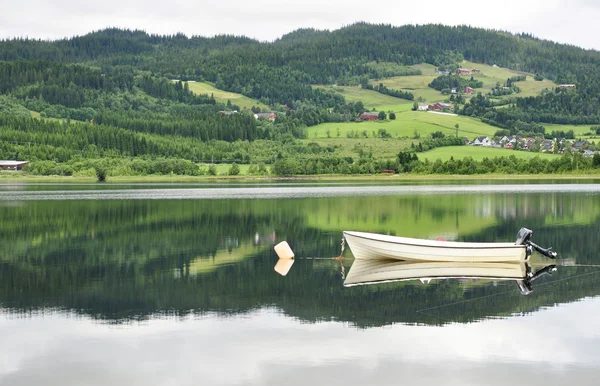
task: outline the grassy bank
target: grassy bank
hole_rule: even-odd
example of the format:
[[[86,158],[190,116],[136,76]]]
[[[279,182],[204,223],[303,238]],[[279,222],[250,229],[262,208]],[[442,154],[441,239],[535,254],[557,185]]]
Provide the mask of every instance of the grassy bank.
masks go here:
[[[448,147],[437,148],[423,153],[417,153],[420,160],[425,160],[434,161],[438,159],[446,161],[453,157],[456,159],[461,159],[467,157],[472,157],[475,161],[480,161],[485,158],[508,157],[513,155],[519,159],[530,159],[535,157],[539,157],[542,159],[554,159],[561,156],[555,154],[524,151],[520,151],[498,148],[490,148],[474,146],[452,146]]]
[[[309,176],[281,177],[269,175],[265,176],[251,176],[247,175],[229,176],[224,175],[218,176],[186,176],[172,175],[128,176],[110,176],[104,184],[117,183],[184,183],[230,181],[344,181],[355,182],[418,182],[437,181],[441,182],[448,181],[508,181],[513,180],[517,181],[530,180],[535,181],[550,180],[554,181],[579,180],[600,180],[600,169],[596,173],[548,174],[493,174],[471,175],[419,174],[406,174],[386,175],[382,174],[368,175],[344,175],[334,174]],[[7,183],[96,183],[97,179],[93,177],[47,176],[30,175],[25,172],[21,173],[10,173],[0,172],[0,184]]]

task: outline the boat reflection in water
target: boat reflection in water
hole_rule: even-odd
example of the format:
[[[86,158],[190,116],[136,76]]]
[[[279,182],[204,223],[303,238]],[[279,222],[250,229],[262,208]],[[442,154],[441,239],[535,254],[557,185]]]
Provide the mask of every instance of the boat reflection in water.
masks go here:
[[[349,287],[359,285],[365,285],[414,280],[420,280],[425,283],[435,279],[481,279],[498,281],[499,280],[514,280],[522,294],[527,295],[532,292],[532,282],[544,275],[556,271],[556,265],[550,264],[537,269],[528,262],[514,263],[488,263],[409,261],[403,261],[387,259],[375,259],[371,260],[355,259],[344,281],[344,286]]]

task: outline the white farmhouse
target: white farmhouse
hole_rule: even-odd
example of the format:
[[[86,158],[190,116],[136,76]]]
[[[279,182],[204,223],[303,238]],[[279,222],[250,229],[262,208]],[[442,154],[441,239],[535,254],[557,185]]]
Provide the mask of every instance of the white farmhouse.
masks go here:
[[[472,145],[475,146],[484,146],[488,147],[491,146],[491,142],[488,136],[479,136],[473,141]]]

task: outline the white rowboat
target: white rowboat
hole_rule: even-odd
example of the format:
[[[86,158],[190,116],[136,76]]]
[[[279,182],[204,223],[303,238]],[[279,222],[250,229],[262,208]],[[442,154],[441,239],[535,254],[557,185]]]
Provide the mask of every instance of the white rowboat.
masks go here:
[[[399,237],[370,233],[350,231],[343,231],[344,238],[348,244],[355,258],[360,259],[386,259],[450,262],[500,262],[515,263],[527,261],[531,253],[534,249],[552,258],[556,257],[556,253],[541,248],[530,241],[532,232],[523,227],[517,236],[517,241],[513,243],[486,243],[452,242]]]

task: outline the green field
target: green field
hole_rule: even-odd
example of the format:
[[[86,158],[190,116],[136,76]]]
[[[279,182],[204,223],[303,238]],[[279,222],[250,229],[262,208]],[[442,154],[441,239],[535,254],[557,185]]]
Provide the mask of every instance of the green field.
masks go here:
[[[413,102],[398,98],[393,97],[371,90],[362,89],[360,86],[320,86],[313,86],[319,88],[342,95],[344,96],[347,102],[354,102],[362,101],[366,108],[370,110],[374,108],[378,111],[392,111],[397,112],[408,111],[413,107]]]
[[[548,124],[543,124],[546,130],[546,133],[550,134],[553,131],[564,131],[566,132],[570,130],[574,131],[576,137],[585,139],[590,141],[595,139],[597,140],[600,136],[594,133],[591,135],[586,135],[591,132],[590,127],[598,125],[570,125]]]
[[[415,65],[409,67],[420,70],[422,74],[420,75],[437,75],[437,67],[431,64],[423,63]]]
[[[215,164],[214,166],[216,167],[217,175],[227,175],[230,168],[231,168],[232,164]],[[251,165],[245,164],[238,164],[238,165],[240,169],[240,175],[248,175],[248,170],[250,166]],[[199,166],[202,168],[207,170],[208,168],[211,164],[200,164]]]
[[[305,144],[313,142],[318,144],[323,147],[331,146],[335,147],[335,156],[342,157],[351,157],[355,159],[359,158],[361,153],[366,154],[372,154],[374,158],[381,159],[389,159],[397,157],[399,152],[409,147],[414,142],[418,142],[415,140],[407,140],[391,138],[384,139],[380,138],[357,139],[335,136],[331,138],[314,138],[303,140]]]
[[[559,156],[558,155],[546,153],[538,153],[523,151],[518,151],[506,149],[492,148],[473,146],[457,146],[455,147],[447,147],[437,148],[430,151],[418,154],[419,160],[425,160],[434,161],[438,159],[444,161],[449,160],[451,156],[458,160],[466,157],[471,157],[475,160],[479,161],[484,158],[507,157],[513,155],[520,159],[530,159],[538,156],[544,159],[552,159]]]
[[[307,128],[308,139],[321,138],[327,138],[327,130],[331,137],[337,137],[339,128],[339,136],[344,138],[352,131],[361,133],[366,132],[369,138],[373,138],[373,131],[377,134],[379,129],[384,129],[395,138],[413,138],[416,131],[422,139],[434,132],[441,131],[448,135],[455,135],[455,125],[459,123],[459,128],[458,135],[467,137],[471,140],[480,135],[492,136],[499,129],[473,118],[462,116],[456,116],[439,114],[424,112],[406,111],[398,114],[396,120],[357,122],[327,123]]]
[[[189,89],[196,94],[204,94],[213,95],[217,102],[226,103],[229,99],[232,104],[236,104],[242,109],[249,109],[254,106],[258,106],[262,109],[269,111],[269,107],[263,104],[258,101],[237,93],[229,92],[218,89],[209,83],[201,82],[188,82]]]
[[[428,87],[428,84],[435,79],[438,75],[418,75],[416,76],[400,76],[384,79],[371,81],[371,83],[375,85],[382,83],[388,88],[409,91],[414,94],[415,99],[421,98],[430,103],[444,100],[448,98],[438,91]]]

